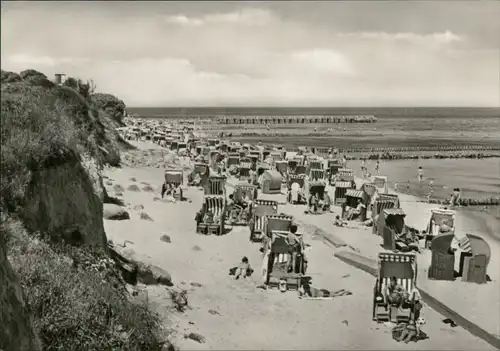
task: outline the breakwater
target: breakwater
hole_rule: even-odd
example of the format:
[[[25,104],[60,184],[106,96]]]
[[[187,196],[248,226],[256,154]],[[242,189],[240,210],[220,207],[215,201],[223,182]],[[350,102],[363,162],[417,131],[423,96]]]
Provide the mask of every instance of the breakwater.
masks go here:
[[[470,152],[465,152],[465,150],[461,150],[454,152],[444,152],[432,154],[408,154],[403,151],[389,152],[370,154],[366,155],[363,151],[355,150],[342,150],[341,152],[346,154],[346,159],[351,160],[358,160],[362,159],[375,160],[379,159],[382,160],[395,160],[440,159],[472,159],[495,158],[500,157],[500,150],[488,150],[488,153]],[[360,155],[352,155],[352,153],[363,153]],[[434,152],[439,150],[433,150]]]
[[[252,115],[248,116],[234,115],[235,116],[225,115],[215,116],[215,122],[219,124],[263,124],[261,125],[270,124],[329,124],[352,123],[373,123],[377,122],[377,118],[373,115],[297,115],[267,116],[256,116]]]
[[[461,198],[458,200],[458,204],[465,207],[474,206],[496,206],[500,205],[500,197],[496,196],[497,197],[481,198]],[[448,205],[450,200],[442,199],[429,199],[428,201],[424,200],[420,200],[423,202],[434,204]]]
[[[383,160],[424,159],[457,159],[461,158],[468,159],[478,159],[485,158],[500,157],[500,147],[479,145],[466,145],[462,146],[447,146],[427,147],[429,146],[415,147],[385,148],[342,148],[336,149],[337,153],[345,155],[346,159],[351,160],[357,160],[362,159],[375,160],[379,159]],[[329,155],[333,148],[320,148],[308,147],[314,154],[325,157]],[[299,148],[291,148],[287,147],[286,150],[290,152],[299,152]]]

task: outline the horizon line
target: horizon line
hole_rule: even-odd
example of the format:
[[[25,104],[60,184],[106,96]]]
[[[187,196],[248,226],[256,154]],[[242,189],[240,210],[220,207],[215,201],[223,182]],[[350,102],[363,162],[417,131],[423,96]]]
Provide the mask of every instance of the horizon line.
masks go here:
[[[500,109],[500,106],[128,106],[125,108],[163,108],[182,109],[205,108],[253,108],[268,109],[291,108],[315,108],[319,109],[324,108],[337,108],[341,109],[344,108],[348,109],[361,108],[402,108],[481,108],[496,109]]]

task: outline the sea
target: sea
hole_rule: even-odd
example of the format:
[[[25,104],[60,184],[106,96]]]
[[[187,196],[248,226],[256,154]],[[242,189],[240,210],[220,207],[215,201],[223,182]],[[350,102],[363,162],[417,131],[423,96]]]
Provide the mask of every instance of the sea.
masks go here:
[[[258,115],[272,116],[287,115],[373,115],[377,117],[377,123],[340,124],[318,125],[312,124],[272,125],[268,131],[264,125],[240,125],[201,124],[198,126],[214,133],[224,132],[233,134],[233,140],[251,143],[258,142],[278,143],[286,147],[304,146],[350,148],[370,148],[416,146],[422,145],[429,146],[446,145],[450,146],[471,145],[479,145],[500,147],[500,108],[223,108],[127,108],[129,114],[147,118],[170,119],[185,116],[200,116],[200,119],[208,120],[220,115],[239,115],[243,116]]]

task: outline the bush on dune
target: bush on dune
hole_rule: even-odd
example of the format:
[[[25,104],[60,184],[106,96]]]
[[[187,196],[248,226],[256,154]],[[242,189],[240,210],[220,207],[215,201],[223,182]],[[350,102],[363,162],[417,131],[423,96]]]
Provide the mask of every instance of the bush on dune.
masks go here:
[[[130,302],[122,280],[110,259],[98,252],[91,252],[83,248],[60,246],[52,247],[38,238],[31,238],[17,226],[14,233],[8,228],[10,254],[9,258],[25,292],[26,300],[33,316],[34,324],[45,350],[160,350],[162,346],[159,337],[162,333],[159,315],[148,310],[147,306]]]
[[[125,115],[125,109],[126,107],[123,101],[110,94],[96,93],[91,95],[91,98],[95,105],[101,110],[105,111],[108,115],[112,117],[114,121],[120,125],[124,125],[123,119]]]

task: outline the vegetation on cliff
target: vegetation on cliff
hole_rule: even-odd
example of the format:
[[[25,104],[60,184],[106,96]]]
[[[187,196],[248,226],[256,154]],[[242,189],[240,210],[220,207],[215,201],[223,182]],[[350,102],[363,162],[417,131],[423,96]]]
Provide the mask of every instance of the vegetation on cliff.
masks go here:
[[[107,101],[116,101],[103,111],[101,94],[95,94],[93,84],[69,77],[62,86],[55,84],[43,74],[34,70],[26,70],[18,74],[1,70],[1,113],[0,124],[2,176],[0,180],[0,209],[1,213],[0,238],[5,238],[7,245],[0,243],[0,258],[9,257],[15,276],[7,259],[0,260],[3,287],[0,291],[0,323],[8,334],[0,336],[0,350],[36,350],[39,339],[44,350],[155,350],[161,347],[161,329],[158,317],[144,306],[130,303],[123,281],[107,255],[107,241],[103,226],[102,202],[98,194],[102,185],[100,170],[105,165],[120,166],[120,149],[127,146],[114,129],[120,122],[126,107],[121,100],[106,95]]]
[[[91,253],[83,247],[58,245],[51,245],[35,236],[30,237],[18,222],[10,220],[3,223],[3,230],[9,233],[11,239],[9,245],[9,257],[13,267],[18,276],[26,297],[26,302],[32,315],[35,329],[39,334],[44,350],[161,350],[158,334],[160,323],[159,316],[150,312],[145,304],[134,304],[129,302],[123,280],[114,268],[113,262],[102,252]]]

